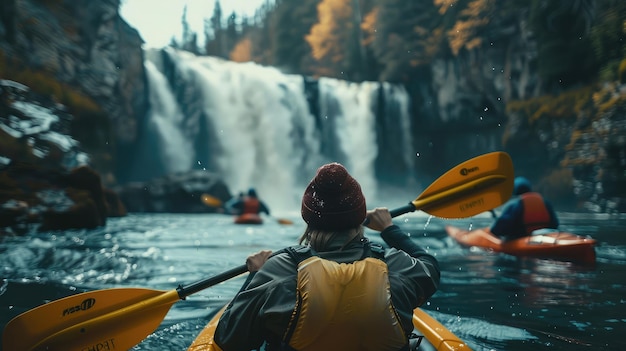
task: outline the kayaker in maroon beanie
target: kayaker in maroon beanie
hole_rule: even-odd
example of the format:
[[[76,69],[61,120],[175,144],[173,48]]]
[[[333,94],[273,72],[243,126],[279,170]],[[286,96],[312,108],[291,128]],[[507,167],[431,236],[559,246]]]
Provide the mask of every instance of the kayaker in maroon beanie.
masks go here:
[[[248,257],[246,263],[251,274],[221,317],[215,333],[215,342],[224,351],[240,351],[258,349],[265,341],[267,350],[321,350],[362,351],[409,350],[409,341],[413,328],[412,321],[413,309],[421,305],[436,292],[440,277],[440,271],[436,259],[416,244],[394,223],[386,207],[366,211],[366,202],[358,183],[341,164],[331,163],[320,167],[306,189],[302,199],[301,213],[307,227],[300,240],[300,245],[287,248],[272,255],[270,251],[262,251]],[[390,248],[385,249],[368,241],[364,236],[363,222],[368,217],[367,227],[380,232],[381,237]]]

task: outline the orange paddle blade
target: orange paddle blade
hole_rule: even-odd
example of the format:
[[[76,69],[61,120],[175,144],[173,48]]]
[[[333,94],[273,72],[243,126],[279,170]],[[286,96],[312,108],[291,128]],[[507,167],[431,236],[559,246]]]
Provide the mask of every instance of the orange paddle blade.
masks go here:
[[[288,225],[294,224],[293,223],[293,221],[289,220],[290,219],[278,218],[277,221],[279,224]]]
[[[201,195],[201,200],[206,206],[213,207],[221,207],[223,202],[219,199],[206,193]]]

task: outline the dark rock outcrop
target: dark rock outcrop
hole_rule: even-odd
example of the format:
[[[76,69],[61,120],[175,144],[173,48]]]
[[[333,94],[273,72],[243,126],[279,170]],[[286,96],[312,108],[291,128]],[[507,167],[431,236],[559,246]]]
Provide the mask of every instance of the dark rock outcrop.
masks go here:
[[[3,0],[0,8],[0,66],[5,72],[0,71],[3,78],[16,80],[32,88],[36,87],[67,106],[80,108],[85,106],[84,98],[66,97],[70,87],[94,102],[107,116],[105,121],[96,114],[86,114],[79,123],[75,123],[71,136],[84,143],[94,161],[107,160],[110,165],[93,164],[95,168],[108,179],[114,180],[115,169],[120,167],[118,157],[122,159],[128,154],[123,151],[136,142],[138,130],[137,126],[148,107],[148,99],[143,59],[142,40],[137,31],[126,23],[119,15],[120,0],[34,1]],[[66,85],[58,88],[58,84]]]
[[[536,33],[532,33],[524,14],[512,12],[502,18],[490,18],[491,28],[488,42],[484,41],[473,49],[464,51],[455,56],[436,57],[421,73],[421,79],[411,82],[408,88],[411,96],[414,119],[413,132],[416,150],[422,150],[415,166],[424,177],[434,179],[446,168],[440,161],[453,164],[488,151],[500,150],[508,152],[513,158],[516,174],[529,177],[537,189],[553,200],[559,210],[601,213],[626,212],[626,175],[626,148],[624,139],[626,119],[626,85],[622,82],[611,82],[602,87],[592,83],[583,87],[571,87],[556,91],[548,89],[537,67],[538,47]]]
[[[217,175],[204,171],[197,170],[183,173],[178,173],[144,182],[129,183],[112,189],[118,194],[127,212],[190,213],[211,213],[222,212],[222,207],[206,206],[202,200],[202,195],[208,195],[224,203],[231,198],[231,194],[226,184]]]
[[[109,189],[104,189],[100,175],[86,164],[91,160],[78,141],[68,135],[73,116],[66,111],[63,105],[56,103],[16,82],[5,80],[0,80],[0,172],[0,228],[6,228],[7,232],[20,233],[35,229],[42,230],[59,230],[71,228],[92,228],[105,225],[107,216],[124,216],[126,212],[117,195]]]
[[[14,81],[0,79],[0,134],[0,164],[6,164],[11,160],[36,163],[44,167],[64,169],[68,170],[88,163],[90,158],[80,143],[69,134],[73,117],[64,106],[52,101],[49,97],[33,92],[29,87]]]
[[[0,228],[4,228],[3,232],[7,233],[20,234],[33,230],[45,231],[84,228],[94,228],[105,225],[107,216],[118,216],[125,213],[114,193],[106,190],[106,196],[99,176],[94,170],[84,166],[76,168],[69,172],[56,169],[45,168],[29,163],[13,162],[0,168]]]
[[[504,149],[512,156],[517,173],[521,173],[531,179],[536,184],[535,188],[551,199],[562,210],[580,211],[596,213],[622,213],[626,212],[626,125],[626,86],[615,83],[597,87],[591,86],[569,91],[557,96],[545,96],[509,104],[508,121],[503,139]]]

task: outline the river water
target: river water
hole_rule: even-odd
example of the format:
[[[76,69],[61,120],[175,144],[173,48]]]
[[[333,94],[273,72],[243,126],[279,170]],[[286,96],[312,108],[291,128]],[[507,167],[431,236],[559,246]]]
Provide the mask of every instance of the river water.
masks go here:
[[[490,225],[492,219],[487,215],[461,220],[446,220],[430,217],[421,212],[401,216],[395,220],[417,242],[438,257],[442,270],[442,282],[438,291],[423,308],[476,350],[626,350],[626,228],[623,216],[591,215],[559,213],[563,229],[598,239],[596,265],[581,265],[551,260],[523,259],[460,247],[445,235],[444,224],[473,228]],[[248,254],[263,249],[275,250],[295,243],[305,227],[295,212],[279,217],[293,220],[293,225],[282,225],[274,218],[266,218],[266,224],[259,226],[234,225],[231,217],[217,214],[132,214],[126,217],[109,219],[106,226],[98,229],[40,233],[5,238],[0,241],[0,327],[19,314],[46,302],[78,292],[119,287],[136,287],[170,290],[210,277],[242,264]],[[243,275],[204,290],[174,304],[156,331],[133,350],[185,350],[215,312],[235,294],[243,281]],[[372,240],[381,242],[374,232],[366,232]]]

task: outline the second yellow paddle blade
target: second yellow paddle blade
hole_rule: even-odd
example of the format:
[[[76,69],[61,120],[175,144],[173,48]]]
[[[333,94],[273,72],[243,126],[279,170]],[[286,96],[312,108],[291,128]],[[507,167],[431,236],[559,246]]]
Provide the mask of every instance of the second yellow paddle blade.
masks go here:
[[[441,176],[426,189],[413,203],[415,207],[435,216],[443,218],[464,218],[487,211],[499,206],[508,200],[512,194],[514,173],[512,161],[509,155],[504,152],[492,152],[468,160],[456,166]]]

